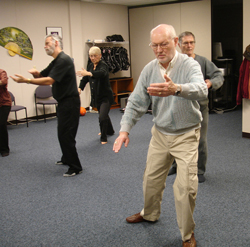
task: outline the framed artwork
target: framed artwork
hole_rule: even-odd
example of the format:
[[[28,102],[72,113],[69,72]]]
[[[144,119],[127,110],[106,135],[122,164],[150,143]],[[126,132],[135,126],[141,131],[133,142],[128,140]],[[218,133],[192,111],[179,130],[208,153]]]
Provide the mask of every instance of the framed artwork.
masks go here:
[[[46,27],[46,33],[47,35],[52,34],[56,34],[60,36],[62,39],[62,28],[60,27]]]

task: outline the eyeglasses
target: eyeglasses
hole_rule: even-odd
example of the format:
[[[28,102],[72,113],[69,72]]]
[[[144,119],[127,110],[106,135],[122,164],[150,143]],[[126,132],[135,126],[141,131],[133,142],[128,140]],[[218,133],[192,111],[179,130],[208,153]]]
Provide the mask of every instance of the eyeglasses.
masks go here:
[[[165,49],[168,48],[169,44],[168,41],[167,43],[155,44],[150,43],[149,45],[153,50],[157,50],[159,46],[161,49]]]
[[[187,46],[188,44],[193,45],[195,44],[195,41],[192,41],[188,42],[183,42],[182,45]]]

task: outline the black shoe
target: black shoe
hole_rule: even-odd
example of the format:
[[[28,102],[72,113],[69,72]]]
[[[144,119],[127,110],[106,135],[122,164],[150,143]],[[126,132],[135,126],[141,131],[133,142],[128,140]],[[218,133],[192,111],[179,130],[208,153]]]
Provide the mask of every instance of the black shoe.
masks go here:
[[[198,174],[198,182],[201,183],[205,182],[206,179],[205,178],[203,174]]]
[[[3,152],[1,153],[2,157],[5,157],[9,155],[9,153],[7,152]]]
[[[73,171],[70,169],[64,174],[62,175],[65,177],[71,177],[79,174],[82,173],[82,170],[78,171]]]
[[[168,176],[176,174],[177,170],[177,168],[175,167],[171,167],[171,169],[169,171]]]

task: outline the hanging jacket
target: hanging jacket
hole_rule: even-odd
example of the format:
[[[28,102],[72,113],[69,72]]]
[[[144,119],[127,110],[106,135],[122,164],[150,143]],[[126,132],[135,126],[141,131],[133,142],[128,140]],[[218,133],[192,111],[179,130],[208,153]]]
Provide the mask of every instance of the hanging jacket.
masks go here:
[[[236,101],[237,105],[240,105],[242,102],[242,98],[250,99],[249,98],[249,94],[248,90],[249,86],[249,77],[250,61],[248,61],[245,57],[240,67],[239,74],[239,79],[237,91],[237,96]]]

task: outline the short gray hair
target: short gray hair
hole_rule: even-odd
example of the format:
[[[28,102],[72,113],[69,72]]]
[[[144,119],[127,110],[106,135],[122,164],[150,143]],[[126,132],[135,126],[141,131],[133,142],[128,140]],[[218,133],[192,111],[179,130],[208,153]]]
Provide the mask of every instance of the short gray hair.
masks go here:
[[[182,42],[182,38],[186,36],[192,36],[194,39],[195,42],[195,36],[192,32],[188,31],[184,31],[186,32],[182,32],[179,36],[179,41],[180,45]]]
[[[150,39],[152,35],[155,30],[159,28],[164,28],[167,35],[169,35],[172,39],[176,37],[177,37],[176,32],[173,26],[171,25],[165,24],[161,24],[157,26],[151,30],[150,35]]]
[[[63,50],[63,45],[62,38],[57,34],[50,34],[46,36],[45,39],[49,38],[50,36],[53,41],[58,41],[59,43],[60,48]]]

